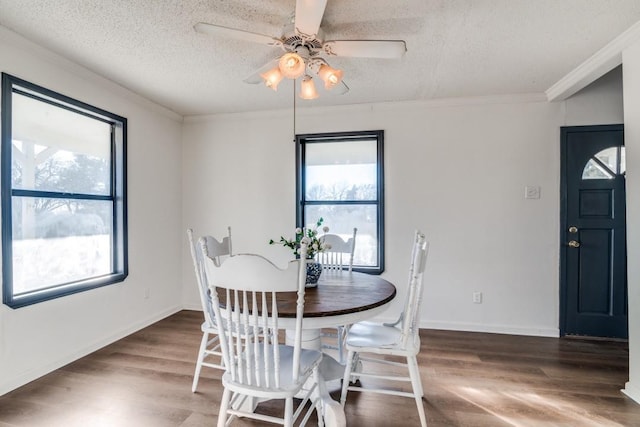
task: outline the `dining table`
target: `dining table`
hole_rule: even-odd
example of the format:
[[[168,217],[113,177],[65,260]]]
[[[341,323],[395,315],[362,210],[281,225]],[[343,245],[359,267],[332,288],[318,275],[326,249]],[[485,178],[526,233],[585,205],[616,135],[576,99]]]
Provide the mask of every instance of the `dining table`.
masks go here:
[[[321,329],[352,324],[364,320],[371,319],[386,309],[388,305],[396,296],[396,289],[393,284],[379,276],[364,273],[335,270],[328,270],[321,273],[317,285],[306,286],[304,298],[304,311],[302,344],[303,348],[321,350]],[[283,292],[278,294],[278,308],[280,325],[283,329],[294,331],[295,325],[297,292]]]

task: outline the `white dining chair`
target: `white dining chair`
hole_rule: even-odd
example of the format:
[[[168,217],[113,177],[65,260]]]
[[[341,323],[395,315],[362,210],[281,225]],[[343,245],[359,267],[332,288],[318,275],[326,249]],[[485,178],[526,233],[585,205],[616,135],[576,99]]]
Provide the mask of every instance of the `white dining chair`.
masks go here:
[[[210,257],[210,241],[200,239],[206,275],[211,287],[212,305],[218,327],[222,352],[226,370],[222,377],[222,383],[224,388],[217,425],[221,427],[229,424],[237,417],[244,417],[291,427],[301,415],[300,425],[305,425],[315,408],[320,426],[323,422],[322,407],[319,390],[321,380],[318,368],[322,358],[321,351],[302,349],[302,329],[306,275],[306,244],[301,247],[301,259],[290,263],[287,269],[282,270],[260,255],[242,254],[227,258],[220,264]],[[294,345],[281,344],[285,334],[279,334],[279,315],[277,297],[280,292],[297,292]],[[285,401],[283,417],[256,412],[258,401],[280,399]],[[294,396],[302,399],[294,409]],[[220,296],[223,300],[224,307],[220,306]]]
[[[323,273],[333,274],[352,271],[357,231],[354,226],[352,236],[345,241],[340,235],[334,234],[325,234],[321,237],[322,241],[328,248],[317,254],[316,259],[322,266]],[[346,329],[349,325],[343,325],[336,328],[335,332],[323,332],[321,338],[324,338],[322,345],[322,349],[336,350],[341,364],[344,364],[344,349],[343,345]],[[336,343],[334,346],[332,342]]]
[[[209,288],[207,280],[204,274],[204,267],[200,249],[197,247],[197,243],[194,238],[192,229],[188,229],[187,233],[196,276],[200,299],[205,321],[201,325],[201,330],[203,334],[200,347],[198,353],[192,388],[192,393],[197,390],[200,374],[203,366],[215,369],[224,370],[218,334],[218,329],[216,323],[211,301]],[[208,246],[216,263],[220,263],[224,257],[232,255],[231,232],[231,228],[228,226],[228,235],[220,242],[211,236],[204,237],[208,242]]]
[[[325,234],[321,237],[321,241],[330,247],[318,253],[316,257],[316,261],[322,264],[323,271],[352,271],[357,229],[354,227],[352,236],[345,240],[340,236],[336,234]]]
[[[403,311],[396,322],[379,324],[371,322],[361,322],[353,324],[346,334],[345,345],[348,355],[342,386],[341,403],[344,407],[349,391],[368,392],[408,397],[414,398],[418,409],[421,426],[425,427],[427,423],[422,399],[424,395],[416,356],[420,350],[420,342],[418,322],[423,291],[423,278],[428,250],[428,244],[423,233],[417,231],[414,240],[409,273],[408,293]],[[385,389],[374,386],[368,387],[366,381],[370,377],[377,386],[382,380],[411,382],[412,392],[401,391],[398,387]],[[388,360],[388,356],[400,356],[406,358],[406,363]],[[408,371],[408,375],[393,374],[393,369],[399,367]],[[359,387],[351,383],[361,379]],[[387,368],[380,370],[380,365]]]

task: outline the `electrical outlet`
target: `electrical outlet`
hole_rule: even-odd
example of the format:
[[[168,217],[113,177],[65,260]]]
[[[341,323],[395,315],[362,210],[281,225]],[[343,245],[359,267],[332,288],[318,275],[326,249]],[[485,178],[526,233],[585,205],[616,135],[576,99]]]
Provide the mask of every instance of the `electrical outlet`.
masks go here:
[[[474,292],[473,295],[473,303],[477,304],[481,304],[482,302],[482,292]]]

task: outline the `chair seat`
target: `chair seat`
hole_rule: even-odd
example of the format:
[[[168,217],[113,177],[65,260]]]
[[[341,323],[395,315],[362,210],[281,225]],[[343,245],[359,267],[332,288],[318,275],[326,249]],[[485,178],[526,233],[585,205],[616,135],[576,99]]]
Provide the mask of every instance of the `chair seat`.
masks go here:
[[[293,381],[293,353],[294,349],[292,346],[279,344],[280,363],[279,378],[280,382],[279,393],[271,389],[265,395],[271,398],[283,398],[297,394],[310,374],[312,373],[314,368],[319,365],[322,359],[322,352],[315,350],[302,349],[300,353],[300,381],[296,382]],[[233,391],[243,394],[249,394],[259,397],[264,387],[247,385],[246,379],[243,383],[237,382],[232,380],[231,373],[227,370],[222,378],[223,385]],[[265,378],[264,367],[264,360],[263,347],[261,347],[258,356],[258,365],[260,368],[257,373],[260,378]],[[251,383],[256,384],[255,370]],[[270,377],[270,381],[274,384],[273,371]],[[270,352],[268,357],[274,357]]]
[[[209,322],[205,321],[201,324],[201,331],[204,332],[214,333],[216,334],[218,333],[218,329],[214,322],[214,324],[210,324]]]
[[[392,353],[400,355],[417,354],[419,351],[420,342],[407,341],[406,346],[402,347],[402,335],[401,330],[395,327],[372,322],[359,322],[351,326],[348,332],[345,343],[347,349],[359,352],[385,353],[386,354]],[[379,352],[378,349],[385,349]]]

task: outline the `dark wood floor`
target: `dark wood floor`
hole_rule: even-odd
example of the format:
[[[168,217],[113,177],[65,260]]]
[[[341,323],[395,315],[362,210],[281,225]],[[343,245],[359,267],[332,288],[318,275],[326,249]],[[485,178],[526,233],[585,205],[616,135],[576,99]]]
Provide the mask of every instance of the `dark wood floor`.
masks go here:
[[[616,342],[513,336],[493,334],[424,330],[422,334],[422,349],[419,360],[425,392],[425,406],[430,427],[447,426],[640,426],[640,406],[619,392],[628,378],[628,352],[626,342]],[[195,357],[200,339],[201,312],[183,311],[174,315],[14,391],[0,397],[0,426],[119,426],[215,426],[221,392],[220,373],[206,368],[197,394],[190,393]],[[346,408],[348,426],[404,426],[419,425],[417,411],[412,400],[400,397],[350,393]],[[237,425],[258,425],[241,420]]]

